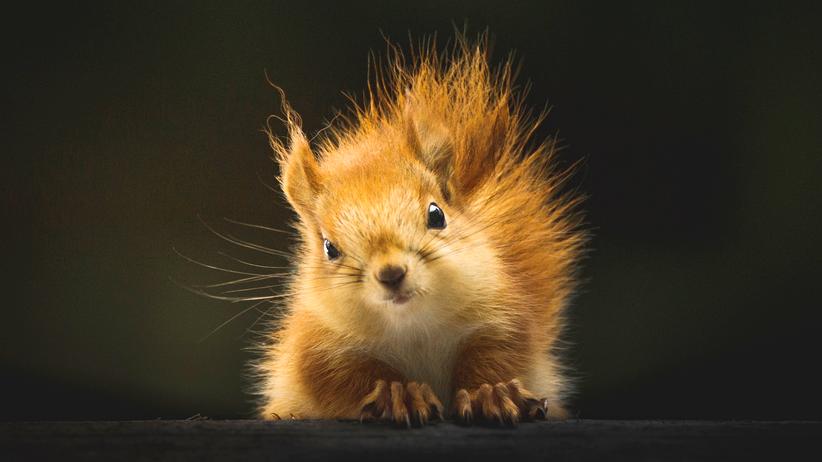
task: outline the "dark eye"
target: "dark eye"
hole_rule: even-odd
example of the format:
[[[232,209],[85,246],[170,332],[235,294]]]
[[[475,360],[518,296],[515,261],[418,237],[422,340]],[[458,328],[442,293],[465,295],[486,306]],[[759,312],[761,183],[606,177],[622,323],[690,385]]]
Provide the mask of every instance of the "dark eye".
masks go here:
[[[446,226],[446,222],[445,215],[443,211],[437,204],[432,202],[428,208],[428,221],[427,225],[429,229],[444,229]]]
[[[324,249],[325,253],[329,260],[334,260],[339,258],[340,254],[339,250],[327,239],[324,239]]]

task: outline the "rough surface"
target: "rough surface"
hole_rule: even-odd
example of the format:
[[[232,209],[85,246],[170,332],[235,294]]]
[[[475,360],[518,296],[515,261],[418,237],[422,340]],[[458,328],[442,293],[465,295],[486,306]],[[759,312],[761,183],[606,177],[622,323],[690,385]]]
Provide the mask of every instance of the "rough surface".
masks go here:
[[[711,422],[689,421],[578,421],[526,423],[514,429],[479,427],[461,427],[447,422],[420,429],[399,429],[383,425],[328,421],[158,421],[0,423],[0,460],[125,460],[319,460],[424,460],[439,456],[491,460],[514,457],[533,460],[725,460],[733,459],[822,460],[822,422]]]

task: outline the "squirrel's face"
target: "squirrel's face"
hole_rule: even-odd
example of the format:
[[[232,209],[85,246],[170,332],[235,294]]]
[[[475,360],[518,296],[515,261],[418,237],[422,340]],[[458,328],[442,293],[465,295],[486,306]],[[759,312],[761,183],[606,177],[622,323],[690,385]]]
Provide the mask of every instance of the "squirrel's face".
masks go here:
[[[300,291],[315,302],[312,308],[352,329],[367,327],[373,329],[422,327],[427,330],[435,324],[444,327],[465,319],[468,308],[476,299],[484,299],[493,287],[495,258],[483,237],[482,228],[451,203],[441,178],[413,154],[399,148],[392,152],[386,149],[347,155],[327,156],[320,164],[307,149],[302,158],[292,156],[284,165],[283,184],[286,195],[300,215],[305,249],[300,262]]]
[[[339,277],[351,283],[338,286],[347,290],[364,304],[379,310],[402,310],[414,305],[431,292],[432,274],[425,264],[433,250],[435,242],[440,242],[450,233],[449,220],[452,211],[437,189],[436,184],[421,171],[412,168],[369,171],[364,167],[330,174],[324,191],[317,204],[317,234],[314,242],[317,248],[312,254],[322,261],[322,266],[329,277]],[[329,290],[333,291],[337,284],[328,284]]]

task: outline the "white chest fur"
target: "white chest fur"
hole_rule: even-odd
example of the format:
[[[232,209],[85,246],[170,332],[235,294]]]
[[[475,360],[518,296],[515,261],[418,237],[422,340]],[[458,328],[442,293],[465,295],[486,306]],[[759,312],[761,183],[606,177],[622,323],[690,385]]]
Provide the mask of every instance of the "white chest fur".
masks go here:
[[[456,358],[459,352],[460,342],[466,336],[452,329],[441,328],[422,331],[398,330],[392,332],[378,344],[372,353],[376,358],[385,362],[403,374],[408,380],[428,384],[443,403],[448,407],[451,397],[450,387]]]

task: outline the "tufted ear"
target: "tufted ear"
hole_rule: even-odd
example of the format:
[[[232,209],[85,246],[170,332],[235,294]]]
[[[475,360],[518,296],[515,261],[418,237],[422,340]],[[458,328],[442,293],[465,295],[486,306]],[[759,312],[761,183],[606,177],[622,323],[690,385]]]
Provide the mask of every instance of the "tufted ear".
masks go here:
[[[271,144],[277,156],[281,173],[279,179],[283,191],[287,199],[296,212],[306,221],[313,217],[316,199],[320,191],[319,170],[319,165],[311,150],[307,139],[299,126],[299,118],[293,119],[289,118],[288,122],[289,134],[289,142],[287,146],[275,138],[271,137]]]
[[[409,146],[423,163],[436,175],[444,196],[448,198],[453,194],[454,143],[452,134],[445,124],[440,115],[430,107],[417,101],[413,96],[406,94],[403,113],[404,119],[403,124]]]

